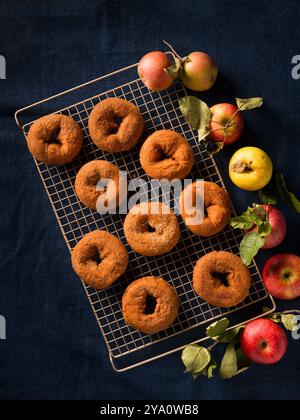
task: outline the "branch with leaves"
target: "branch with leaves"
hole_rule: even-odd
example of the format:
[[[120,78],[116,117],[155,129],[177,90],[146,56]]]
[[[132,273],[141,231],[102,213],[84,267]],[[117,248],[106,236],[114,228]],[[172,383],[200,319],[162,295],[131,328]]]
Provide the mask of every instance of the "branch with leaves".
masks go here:
[[[188,345],[183,351],[181,357],[186,369],[185,372],[191,374],[194,380],[201,376],[205,376],[209,379],[213,378],[218,367],[218,362],[213,358],[212,351],[218,345],[226,345],[226,349],[220,364],[219,375],[222,379],[230,379],[248,370],[253,364],[244,354],[240,344],[241,336],[246,324],[238,327],[229,329],[230,321],[226,318],[214,323],[207,328],[206,335],[209,339],[213,340],[214,344],[208,348],[202,347],[196,344]],[[277,323],[281,323],[289,331],[294,331],[298,329],[298,317],[295,315],[300,313],[298,310],[282,312],[265,316]],[[266,313],[272,311],[265,307],[262,312]]]
[[[230,220],[231,227],[235,229],[248,230],[255,228],[257,230],[246,233],[240,245],[240,255],[242,260],[247,267],[252,263],[253,258],[257,255],[258,251],[264,246],[265,242],[265,238],[272,232],[272,228],[269,222],[268,217],[268,213],[262,206],[257,204],[252,204],[254,205],[250,207],[240,216],[235,217]]]
[[[254,98],[242,99],[236,98],[237,110],[226,123],[218,122],[221,127],[217,129],[224,131],[224,141],[216,144],[216,149],[211,149],[207,140],[208,136],[212,133],[211,125],[212,115],[210,108],[205,102],[194,96],[187,96],[182,98],[181,99],[179,105],[186,122],[188,122],[192,128],[198,131],[198,139],[199,143],[204,143],[209,154],[215,154],[221,151],[225,144],[228,130],[232,127],[234,118],[238,112],[249,110],[261,107],[263,103],[263,99],[258,97]]]

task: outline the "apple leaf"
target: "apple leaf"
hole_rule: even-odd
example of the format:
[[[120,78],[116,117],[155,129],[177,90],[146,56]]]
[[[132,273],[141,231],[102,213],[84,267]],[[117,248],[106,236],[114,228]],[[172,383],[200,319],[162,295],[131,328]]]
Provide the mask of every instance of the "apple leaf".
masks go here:
[[[267,195],[264,191],[265,190],[261,189],[258,194],[259,194],[260,201],[264,204],[269,205],[276,205],[278,201],[276,196],[271,195]]]
[[[211,338],[215,338],[219,337],[225,333],[230,324],[230,321],[226,318],[225,318],[212,324],[208,327],[206,331],[206,335]]]
[[[221,378],[225,379],[229,379],[242,373],[247,370],[252,366],[252,362],[246,357],[240,346],[240,336],[238,333],[229,343],[222,361],[220,369],[220,374]],[[238,330],[240,331],[242,327]]]
[[[285,181],[284,175],[281,173],[277,173],[275,176],[275,180],[276,184],[281,200],[293,210],[297,212],[298,213],[300,213],[300,202],[296,196],[293,193],[289,192]]]
[[[182,69],[182,61],[178,58],[175,55],[174,58],[174,63],[167,68],[165,70],[166,73],[175,80],[180,74]]]
[[[232,218],[231,221],[231,226],[235,229],[250,229],[255,225],[259,226],[261,225],[265,225],[263,231],[264,233],[267,229],[267,226],[264,224],[268,223],[268,217],[267,213],[263,208],[262,206],[255,204],[252,205],[254,206],[248,208],[241,216]]]
[[[231,342],[240,332],[246,326],[242,326],[233,329],[226,332],[222,335],[220,337],[219,336],[217,341],[220,343],[227,344]]]
[[[267,237],[268,236],[272,233],[272,228],[269,222],[263,222],[265,223],[261,223],[258,227],[258,234],[263,238]]]
[[[186,373],[190,373],[194,376],[200,375],[205,368],[210,364],[211,360],[211,355],[209,351],[205,348],[194,344],[188,346],[183,350],[182,355],[182,360],[186,368]]]
[[[205,139],[208,135],[210,131],[209,126],[211,118],[211,113],[210,109],[206,103],[197,98],[193,96],[187,96],[180,99],[179,106],[180,104],[180,109],[186,121],[190,124],[192,128],[198,130],[199,142]]]
[[[221,378],[226,379],[230,379],[236,375],[238,371],[237,359],[234,342],[230,342],[227,347],[226,351],[222,360],[220,368],[220,374]]]
[[[248,266],[250,265],[253,259],[257,254],[260,249],[264,246],[265,242],[264,238],[261,237],[258,233],[254,232],[249,232],[251,233],[246,234],[240,245],[240,252],[241,258],[245,265]]]
[[[292,331],[292,332],[298,329],[298,317],[292,314],[282,314],[281,317],[281,321],[287,330]]]
[[[235,229],[250,229],[254,226],[254,222],[248,219],[250,218],[244,216],[241,216],[237,217],[231,218],[230,223],[231,227],[232,227]]]
[[[253,98],[244,99],[236,98],[236,102],[239,109],[241,111],[249,110],[261,107],[263,104],[263,98],[257,97]]]
[[[209,378],[207,379],[212,379],[214,376],[214,371],[217,369],[218,365],[216,361],[215,360],[211,360],[211,361],[207,367],[202,371],[200,375],[194,375],[194,379],[201,375],[203,376],[207,376]]]
[[[266,222],[268,222],[268,215],[266,211],[262,206],[257,204],[253,204],[253,206],[248,208],[244,215],[246,216],[256,224],[259,226],[260,225]]]

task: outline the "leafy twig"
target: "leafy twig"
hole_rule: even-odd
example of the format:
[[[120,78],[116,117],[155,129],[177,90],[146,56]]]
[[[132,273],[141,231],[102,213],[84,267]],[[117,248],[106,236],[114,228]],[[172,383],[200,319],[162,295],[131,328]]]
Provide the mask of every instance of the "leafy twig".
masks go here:
[[[220,344],[227,344],[226,350],[221,362],[219,372],[222,379],[229,379],[246,371],[252,366],[252,362],[244,354],[240,345],[240,340],[242,331],[246,326],[246,324],[234,329],[228,329],[230,321],[226,318],[214,323],[208,327],[206,333],[207,337],[215,341],[211,346],[206,349],[196,344],[189,345],[182,351],[182,360],[186,368],[186,373],[190,373],[194,380],[200,376],[207,376],[210,380],[214,375],[214,371],[218,368],[218,364],[213,358],[211,352],[215,348]],[[288,310],[281,313],[272,314],[267,317],[274,321],[282,323],[288,331],[293,331],[296,327],[298,318],[294,314],[300,314],[300,310]],[[271,310],[268,308],[264,308],[264,313]]]

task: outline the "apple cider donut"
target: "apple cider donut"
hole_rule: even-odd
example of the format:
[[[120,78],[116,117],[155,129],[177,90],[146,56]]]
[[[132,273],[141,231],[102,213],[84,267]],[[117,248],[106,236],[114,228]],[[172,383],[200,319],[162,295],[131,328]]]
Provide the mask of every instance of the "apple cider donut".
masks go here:
[[[75,184],[75,190],[78,197],[85,206],[96,211],[97,207],[97,202],[100,196],[101,196],[103,204],[108,211],[111,208],[117,208],[127,196],[126,189],[126,182],[117,166],[105,160],[94,160],[84,165],[79,171],[76,177]],[[97,188],[99,181],[102,181],[106,183],[98,188]]]
[[[29,131],[27,138],[28,147],[32,155],[39,161],[48,164],[63,165],[73,160],[79,153],[82,147],[83,141],[81,130],[79,126],[74,119],[69,116],[57,114],[51,114],[43,117],[34,122]]]
[[[191,232],[202,237],[209,237],[220,233],[230,221],[231,213],[232,212],[231,203],[227,192],[214,183],[204,181],[204,190],[202,187],[202,181],[198,181],[188,185],[181,194],[180,203],[181,215],[186,225]],[[196,207],[197,198],[204,206],[204,217],[201,223],[193,222],[193,218],[196,214],[195,205]]]
[[[129,285],[124,294],[122,300],[122,306],[123,316],[125,320],[129,325],[146,334],[154,334],[166,329],[173,324],[178,315],[179,307],[179,298],[175,290],[171,285],[161,278],[153,277],[146,277],[135,281]]]
[[[88,123],[89,131],[92,139],[96,146],[105,151],[110,153],[114,153],[128,151],[135,146],[143,133],[144,125],[144,121],[140,110],[132,103],[120,98],[110,98],[104,100],[95,106],[91,113]]]
[[[212,252],[199,259],[194,269],[193,280],[194,289],[198,295],[208,303],[215,306],[223,308],[228,308],[236,306],[245,300],[249,293],[251,282],[251,276],[248,269],[239,257],[229,252],[220,251],[222,252]]]
[[[176,132],[167,130],[161,130],[155,132],[149,136],[142,146],[140,153],[140,158],[141,164],[145,172],[153,179],[165,179],[169,180],[178,179],[184,179],[190,172],[194,164],[194,156],[192,148],[184,138]]]
[[[179,223],[175,215],[168,205],[158,202],[144,202],[133,207],[125,218],[124,227],[124,232],[128,243],[134,251],[142,255],[152,257],[164,254],[170,252],[177,244],[180,238],[180,230]]]
[[[105,289],[112,285],[118,278],[124,274],[127,268],[129,259],[127,251],[119,239],[106,231],[94,231],[84,236],[75,247],[72,253],[72,266],[77,275],[88,285],[96,289]]]

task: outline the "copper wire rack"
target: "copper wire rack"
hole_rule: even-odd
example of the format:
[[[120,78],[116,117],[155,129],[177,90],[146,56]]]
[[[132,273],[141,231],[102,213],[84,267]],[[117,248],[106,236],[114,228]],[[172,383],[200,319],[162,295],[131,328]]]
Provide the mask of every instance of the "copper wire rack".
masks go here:
[[[116,283],[108,289],[98,291],[82,283],[107,347],[111,364],[116,371],[125,371],[178,351],[191,342],[201,342],[207,339],[202,328],[217,320],[235,313],[235,325],[242,323],[260,316],[263,304],[255,306],[255,313],[242,312],[244,309],[263,301],[271,306],[270,312],[275,310],[274,300],[267,294],[256,264],[251,264],[252,285],[249,296],[241,305],[226,310],[211,306],[202,300],[194,291],[192,285],[192,274],[195,263],[202,256],[214,250],[223,250],[238,254],[242,233],[227,227],[222,233],[207,239],[196,236],[189,232],[180,218],[182,240],[169,254],[154,258],[147,258],[133,252],[127,244],[123,229],[124,215],[102,215],[86,208],[77,198],[74,188],[74,183],[77,172],[84,164],[94,159],[105,159],[117,165],[123,171],[127,172],[129,180],[140,177],[149,184],[150,180],[141,167],[139,157],[140,144],[129,152],[118,154],[108,154],[97,148],[92,142],[87,128],[89,115],[95,105],[104,99],[111,97],[123,98],[136,104],[142,113],[145,121],[144,139],[155,130],[165,129],[174,130],[183,135],[193,148],[196,162],[190,177],[194,179],[202,179],[216,183],[223,188],[225,187],[215,161],[197,141],[197,134],[185,121],[179,109],[179,99],[187,93],[179,82],[175,84],[167,90],[160,93],[150,92],[139,79],[135,79],[136,64],[130,66],[53,96],[17,111],[15,117],[18,125],[26,136],[32,123],[43,114],[38,109],[45,105],[49,106],[47,113],[62,113],[73,117],[80,125],[84,138],[84,146],[79,156],[71,163],[61,167],[51,166],[35,161],[39,173],[51,203],[61,230],[70,252],[86,233],[99,229],[104,229],[120,238],[129,252],[130,263],[126,274]],[[126,287],[134,280],[145,276],[160,276],[175,287],[180,298],[180,309],[178,318],[172,326],[163,332],[150,336],[139,332],[128,326],[123,319],[121,308],[121,300]],[[53,111],[55,101],[66,104],[68,95],[81,93],[87,88],[94,93],[90,97]],[[132,80],[102,93],[100,84],[114,83],[113,79],[121,75],[126,80]],[[152,196],[159,200],[163,199],[163,193],[158,187],[151,190]],[[191,338],[188,333],[193,330],[198,332]],[[25,118],[26,113],[27,123],[21,123],[21,118]]]

